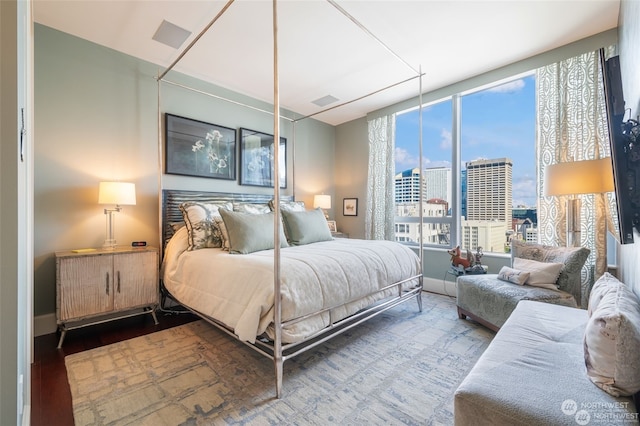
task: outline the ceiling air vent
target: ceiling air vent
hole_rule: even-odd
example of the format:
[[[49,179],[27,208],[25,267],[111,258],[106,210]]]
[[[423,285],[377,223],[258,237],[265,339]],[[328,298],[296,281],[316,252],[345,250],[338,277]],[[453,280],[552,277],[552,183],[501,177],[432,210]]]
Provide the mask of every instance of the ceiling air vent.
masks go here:
[[[158,28],[152,39],[176,49],[178,49],[191,34],[191,32],[165,20],[164,19]]]
[[[314,104],[320,107],[324,107],[339,100],[339,99],[333,96],[329,95],[322,97],[311,102]]]

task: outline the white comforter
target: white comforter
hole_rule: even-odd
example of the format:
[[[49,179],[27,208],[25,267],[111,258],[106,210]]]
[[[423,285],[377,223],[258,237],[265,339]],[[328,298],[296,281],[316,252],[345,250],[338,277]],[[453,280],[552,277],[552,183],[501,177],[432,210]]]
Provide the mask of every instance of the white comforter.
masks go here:
[[[345,307],[333,309],[331,315],[332,322],[343,318],[398,290],[387,291],[384,295],[364,297],[377,289],[419,274],[419,258],[410,248],[394,242],[350,239],[334,239],[336,240],[280,249],[281,266],[282,322],[357,299]],[[181,303],[232,328],[240,340],[254,342],[256,337],[266,332],[273,338],[274,272],[273,249],[244,255],[231,254],[220,249],[203,249],[187,252],[186,228],[182,228],[173,236],[166,249],[162,274],[165,287]],[[283,342],[288,343],[298,341],[329,324],[329,313],[324,313],[283,328]],[[405,287],[418,285],[417,279],[409,283]]]

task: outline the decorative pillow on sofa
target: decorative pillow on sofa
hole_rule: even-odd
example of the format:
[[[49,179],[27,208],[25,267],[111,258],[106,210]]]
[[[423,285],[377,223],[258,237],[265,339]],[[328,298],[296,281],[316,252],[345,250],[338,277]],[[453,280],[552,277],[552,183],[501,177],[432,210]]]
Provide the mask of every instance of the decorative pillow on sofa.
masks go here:
[[[524,285],[529,277],[531,273],[522,271],[507,267],[508,266],[503,266],[499,272],[498,279],[520,285]]]
[[[563,265],[562,263],[544,262],[540,262],[528,259],[514,258],[513,261],[513,268],[520,271],[529,272],[529,276],[525,283],[527,285],[555,290],[559,289],[556,283]]]
[[[271,212],[262,214],[252,214],[232,211],[224,209],[220,209],[220,213],[223,219],[229,238],[229,249],[230,253],[245,254],[274,248],[274,234],[273,229],[275,213]],[[289,247],[281,226],[280,225],[280,247]]]
[[[606,271],[594,284],[591,290],[588,306],[588,313],[590,317],[596,309],[602,299],[608,292],[613,291],[618,291],[617,287],[623,285],[616,277]]]
[[[561,270],[556,283],[559,289],[569,293],[573,295],[578,305],[586,306],[588,301],[588,294],[582,295],[581,272],[583,266],[590,252],[589,249],[582,247],[557,247],[512,240],[511,245],[512,262],[515,258],[531,259],[541,262],[561,263],[565,265]]]
[[[216,248],[223,247],[223,237],[222,232],[215,222],[215,217],[220,217],[219,210],[222,208],[232,209],[232,203],[215,204],[194,202],[186,202],[179,205],[188,233],[188,250],[192,251],[203,248]]]
[[[587,323],[584,336],[584,342],[585,360],[588,376],[594,384],[613,396],[628,396],[640,391],[640,302],[635,294],[624,284],[613,281],[611,276],[606,279],[609,289],[596,297],[599,299]]]
[[[326,219],[322,210],[318,209],[300,212],[282,210],[282,215],[284,219],[285,227],[288,240],[291,245],[302,245],[316,242],[332,240],[333,239],[327,223]]]

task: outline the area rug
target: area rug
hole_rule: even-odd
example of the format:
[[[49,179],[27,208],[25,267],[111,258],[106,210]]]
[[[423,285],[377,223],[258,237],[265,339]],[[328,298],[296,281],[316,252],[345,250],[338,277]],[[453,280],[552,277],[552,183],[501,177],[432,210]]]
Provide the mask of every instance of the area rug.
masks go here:
[[[405,303],[285,363],[282,399],[275,399],[274,369],[272,361],[201,320],[103,347],[67,356],[65,360],[72,395],[74,418],[77,425],[212,425],[221,424],[280,425],[347,425],[384,424],[453,425],[453,393],[495,334],[471,321],[458,319],[453,298],[425,293],[423,313],[419,313],[415,302]]]

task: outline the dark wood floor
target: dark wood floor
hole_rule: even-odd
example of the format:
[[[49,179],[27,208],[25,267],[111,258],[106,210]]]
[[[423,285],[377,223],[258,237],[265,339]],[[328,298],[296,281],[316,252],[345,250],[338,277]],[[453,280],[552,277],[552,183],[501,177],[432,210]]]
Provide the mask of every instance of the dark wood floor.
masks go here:
[[[193,314],[168,314],[158,313],[159,324],[155,325],[150,314],[124,319],[89,327],[68,331],[62,349],[57,349],[59,334],[56,333],[37,337],[34,342],[34,362],[31,367],[32,379],[32,398],[31,425],[63,426],[74,425],[70,390],[67,378],[64,357],[68,355],[136,337],[179,325],[198,319]]]

